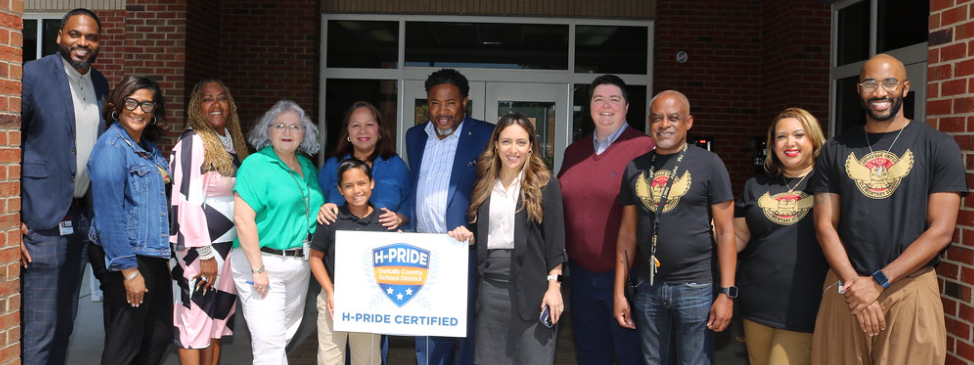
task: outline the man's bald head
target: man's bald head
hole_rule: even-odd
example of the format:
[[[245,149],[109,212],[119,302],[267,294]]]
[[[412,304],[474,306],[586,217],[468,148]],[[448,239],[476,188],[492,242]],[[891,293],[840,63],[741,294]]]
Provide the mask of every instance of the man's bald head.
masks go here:
[[[867,61],[862,67],[860,71],[860,82],[864,79],[867,73],[876,72],[883,70],[886,70],[892,73],[899,81],[903,81],[907,80],[907,75],[905,67],[903,63],[894,57],[887,54],[878,54]]]

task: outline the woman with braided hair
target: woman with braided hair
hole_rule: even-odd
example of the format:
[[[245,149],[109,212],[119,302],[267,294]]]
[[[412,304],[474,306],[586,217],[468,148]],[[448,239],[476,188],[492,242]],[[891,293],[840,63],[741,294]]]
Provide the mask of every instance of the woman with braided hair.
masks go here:
[[[174,307],[174,324],[177,330],[174,338],[182,364],[216,365],[219,360],[221,336],[233,335],[228,325],[232,323],[237,294],[231,275],[229,257],[236,231],[233,220],[233,188],[238,167],[248,153],[245,140],[241,131],[236,105],[226,85],[218,79],[204,79],[195,85],[189,100],[188,129],[181,135],[171,154],[171,168],[173,179],[170,241],[173,245],[179,265],[173,269],[173,277],[180,289],[180,296]]]

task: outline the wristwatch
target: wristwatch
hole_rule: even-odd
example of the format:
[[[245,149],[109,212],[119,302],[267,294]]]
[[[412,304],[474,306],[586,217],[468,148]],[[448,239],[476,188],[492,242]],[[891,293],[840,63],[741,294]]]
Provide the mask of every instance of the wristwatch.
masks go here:
[[[555,275],[548,275],[547,278],[548,281],[555,281],[559,283],[561,283],[563,280],[563,276],[559,274]]]
[[[890,284],[889,280],[886,274],[881,271],[882,270],[878,270],[872,274],[873,279],[885,290],[885,289],[889,288]]]
[[[731,286],[729,287],[721,287],[718,289],[718,293],[727,295],[729,298],[734,299],[738,297],[739,291],[737,287],[735,286]]]

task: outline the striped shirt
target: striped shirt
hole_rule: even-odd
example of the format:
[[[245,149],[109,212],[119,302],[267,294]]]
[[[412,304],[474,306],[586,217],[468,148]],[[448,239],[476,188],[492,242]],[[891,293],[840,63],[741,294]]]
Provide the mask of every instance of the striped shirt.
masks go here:
[[[463,124],[458,125],[453,133],[441,140],[437,136],[433,123],[429,122],[425,129],[428,137],[423,154],[423,159],[419,173],[416,189],[416,228],[419,233],[446,233],[449,229],[446,225],[446,218],[450,179]]]

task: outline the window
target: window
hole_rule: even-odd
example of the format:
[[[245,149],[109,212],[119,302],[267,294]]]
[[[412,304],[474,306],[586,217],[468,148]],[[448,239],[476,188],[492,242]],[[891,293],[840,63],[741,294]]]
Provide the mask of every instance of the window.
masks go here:
[[[58,52],[58,47],[56,41],[57,35],[60,28],[61,17],[57,15],[28,15],[24,15],[23,44],[23,62],[34,60]]]
[[[346,68],[397,68],[399,28],[398,22],[386,21],[333,21],[328,23],[327,62],[327,67]]]
[[[405,66],[422,67],[462,67],[522,69],[568,70],[568,58],[569,26],[565,24],[529,24],[438,22],[410,21],[405,23]]]
[[[880,53],[889,53],[904,63],[911,88],[903,103],[904,116],[908,118],[921,121],[925,120],[925,107],[928,22],[930,1],[926,0],[903,2],[876,0],[847,0],[838,2],[832,6],[833,16],[833,29],[832,34],[833,52],[831,73],[832,77],[831,136],[864,124],[865,120],[857,89],[858,78],[861,67],[871,57]]]

